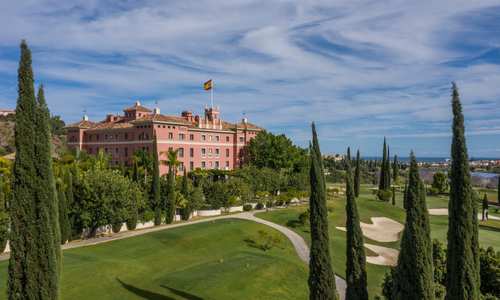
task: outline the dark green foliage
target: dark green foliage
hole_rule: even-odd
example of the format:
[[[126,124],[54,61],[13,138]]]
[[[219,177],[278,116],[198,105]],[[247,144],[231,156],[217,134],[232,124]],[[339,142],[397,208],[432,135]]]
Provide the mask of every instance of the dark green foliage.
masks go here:
[[[359,149],[357,150],[356,161],[354,177],[354,191],[355,197],[359,197],[360,192],[361,176],[361,170],[360,157],[360,153]]]
[[[379,190],[381,190],[386,191],[390,189],[390,164],[389,151],[387,145],[386,140],[384,137],[383,152],[383,156],[381,165],[380,169],[379,186]]]
[[[396,184],[398,180],[399,176],[399,164],[397,155],[394,155],[394,159],[392,167],[393,171],[392,172],[393,179],[393,183]]]
[[[359,216],[356,203],[352,176],[350,164],[348,164],[346,179],[346,264],[346,281],[347,285],[346,292],[346,300],[359,300],[368,299],[366,265],[366,260],[363,241],[363,235],[361,230]]]
[[[6,200],[4,189],[5,189],[4,184],[3,178],[4,177],[0,176],[0,253],[2,253],[5,249],[8,238],[9,218],[7,211]]]
[[[449,187],[447,175],[442,172],[435,172],[433,176],[432,188],[435,189],[438,194],[442,194],[447,192]]]
[[[482,219],[484,222],[487,218],[487,215],[489,206],[488,201],[487,194],[484,194],[484,196],[482,202]]]
[[[481,293],[484,295],[491,295],[500,298],[500,252],[495,253],[494,248],[490,247],[486,249],[480,248],[480,267],[481,289]]]
[[[59,290],[60,252],[60,239],[58,221],[58,208],[54,180],[52,172],[51,145],[51,140],[49,128],[49,115],[42,89],[40,89],[37,102],[35,99],[33,74],[31,64],[31,53],[24,40],[21,44],[21,57],[18,72],[18,97],[16,111],[15,142],[17,151],[12,178],[12,186],[13,198],[10,204],[11,236],[10,246],[11,254],[9,262],[8,281],[8,299],[57,299]]]
[[[499,206],[500,204],[500,176],[498,177],[497,190],[497,199]]]
[[[347,163],[350,164],[351,162],[351,154],[350,147],[348,147],[347,150],[347,156],[346,154]]]
[[[57,183],[58,198],[59,214],[60,238],[61,244],[65,244],[70,238],[71,232],[71,226],[69,221],[68,212],[68,203],[66,197],[66,193],[65,189],[64,184],[60,179]]]
[[[150,193],[150,204],[154,211],[154,223],[156,226],[161,224],[161,215],[162,209],[161,205],[160,188],[159,160],[157,148],[157,138],[155,134],[153,141],[153,149],[152,158],[153,156],[152,162],[153,166],[152,171],[152,177]]]
[[[190,199],[190,190],[189,179],[187,175],[187,171],[185,170],[184,169],[184,174],[182,178],[180,192],[182,196],[186,199],[188,199],[188,202],[186,206],[181,211],[181,218],[184,220],[188,220],[190,215],[192,211],[191,201],[189,201]]]
[[[66,126],[65,122],[59,117],[61,116],[55,115],[57,116],[52,116],[49,121],[50,123],[50,130],[52,135],[61,135],[66,134],[65,126]]]
[[[176,187],[175,174],[174,167],[169,167],[169,171],[167,175],[167,184],[166,193],[167,197],[165,213],[166,215],[165,219],[167,224],[169,224],[173,222],[175,217],[176,211]]]
[[[392,205],[395,206],[396,204],[396,189],[394,186],[392,189]]]
[[[389,202],[391,200],[392,194],[393,194],[391,190],[378,190],[377,192],[377,196],[379,200],[386,202]]]
[[[417,162],[415,157],[412,152],[410,156],[411,160],[408,181],[408,187],[405,194],[406,210],[406,220],[404,229],[402,234],[401,247],[395,272],[393,287],[393,293],[394,299],[434,299],[434,286],[432,257],[432,245],[430,235],[430,226],[425,197],[425,188],[419,176]]]
[[[322,159],[314,122],[312,125],[312,145],[310,149],[311,164],[310,169],[310,184],[311,188],[310,201],[310,213],[311,243],[309,269],[309,277],[308,281],[311,300],[326,300],[337,299],[335,278],[331,262],[329,247],[328,220],[328,214],[326,206],[326,189]]]
[[[384,278],[382,284],[382,294],[386,300],[393,300],[394,281],[395,273],[395,268],[390,268],[389,272],[385,273]]]
[[[453,134],[451,150],[450,189],[448,234],[446,298],[447,300],[474,300],[479,299],[479,288],[480,284],[479,273],[479,253],[478,240],[477,209],[473,200],[471,181],[466,143],[464,131],[464,118],[457,88],[453,83],[452,101],[453,119]]]

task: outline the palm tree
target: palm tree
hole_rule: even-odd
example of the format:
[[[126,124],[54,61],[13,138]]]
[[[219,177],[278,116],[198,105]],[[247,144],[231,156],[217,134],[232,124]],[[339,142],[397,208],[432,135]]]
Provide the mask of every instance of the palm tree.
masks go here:
[[[177,156],[178,154],[178,150],[169,149],[167,152],[162,152],[163,155],[164,153],[167,157],[167,160],[162,160],[161,162],[169,167],[169,172],[175,172],[172,174],[176,175],[177,171],[177,167],[182,163],[178,160]]]
[[[134,163],[136,163],[143,169],[144,175],[144,182],[146,183],[148,172],[150,170],[152,170],[153,166],[153,160],[151,154],[147,151],[142,149],[135,152],[133,158]]]

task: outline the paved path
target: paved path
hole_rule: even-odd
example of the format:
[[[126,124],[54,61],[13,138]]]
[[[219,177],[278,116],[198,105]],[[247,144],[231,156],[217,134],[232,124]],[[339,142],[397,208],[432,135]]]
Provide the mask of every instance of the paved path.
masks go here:
[[[309,247],[302,237],[293,231],[285,227],[269,221],[254,216],[257,211],[252,212],[245,212],[227,215],[212,217],[166,225],[162,225],[149,228],[132,231],[127,231],[107,236],[91,239],[72,242],[62,246],[62,250],[94,245],[141,235],[153,232],[195,224],[203,223],[223,219],[240,219],[253,221],[273,228],[279,231],[289,239],[294,247],[299,257],[303,262],[308,263],[309,261]],[[345,300],[345,294],[346,284],[344,280],[336,275],[336,285],[341,300]],[[0,261],[9,259],[9,253],[4,253],[0,255]]]

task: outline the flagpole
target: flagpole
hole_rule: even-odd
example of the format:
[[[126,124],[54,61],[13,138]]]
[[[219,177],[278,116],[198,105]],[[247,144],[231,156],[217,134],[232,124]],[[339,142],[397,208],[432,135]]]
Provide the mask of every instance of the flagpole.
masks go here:
[[[213,94],[214,86],[214,82],[212,79],[212,86],[210,90],[211,92],[211,108],[213,108]]]

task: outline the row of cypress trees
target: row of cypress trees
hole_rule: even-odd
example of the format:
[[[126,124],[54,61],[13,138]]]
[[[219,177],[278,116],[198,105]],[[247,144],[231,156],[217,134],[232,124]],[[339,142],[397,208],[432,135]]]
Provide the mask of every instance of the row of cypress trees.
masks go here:
[[[480,299],[479,253],[477,207],[473,199],[472,189],[465,136],[464,119],[457,86],[452,83],[453,137],[451,148],[452,163],[450,173],[450,186],[446,289],[446,300]],[[416,157],[412,151],[410,155],[410,167],[404,195],[404,207],[406,211],[406,219],[401,241],[401,248],[392,279],[391,298],[399,300],[435,299],[434,282],[433,257],[429,217],[426,205],[424,184],[420,178]],[[325,186],[321,155],[315,127],[313,122],[312,135],[310,180],[311,186],[310,211],[311,235],[310,272],[309,279],[310,299],[336,299],[334,274],[330,261],[326,200],[324,192]],[[364,251],[363,240],[356,203],[356,187],[359,183],[359,150],[356,159],[356,168],[354,180],[352,179],[350,154],[347,159],[346,182],[346,299],[368,299],[366,272],[366,259]],[[389,153],[384,138],[384,156],[381,175],[380,188],[386,188],[390,172]],[[393,175],[398,175],[397,157],[394,158]],[[397,181],[397,176],[392,178]]]
[[[8,272],[8,299],[57,299],[59,294],[59,279],[61,259],[60,250],[60,235],[57,196],[52,167],[51,148],[51,137],[49,127],[49,112],[46,104],[43,87],[41,85],[36,98],[32,65],[31,52],[24,40],[21,44],[21,55],[18,73],[18,97],[17,101],[15,134],[16,156],[13,169],[12,180],[12,199],[9,209],[11,226],[10,245],[11,249]]]
[[[379,190],[385,191],[389,191],[391,186],[391,181],[390,152],[389,148],[387,145],[386,139],[384,136],[383,151],[383,156],[380,173],[379,180]]]

